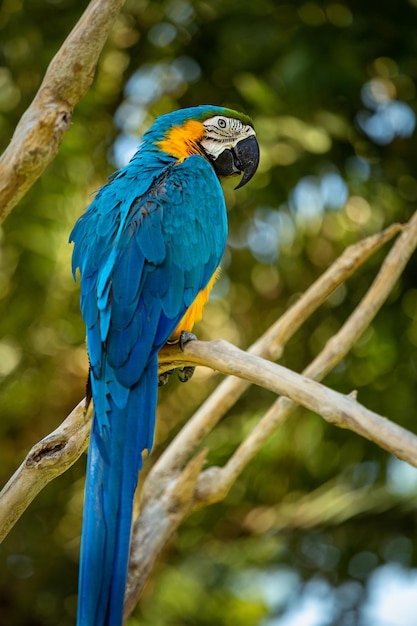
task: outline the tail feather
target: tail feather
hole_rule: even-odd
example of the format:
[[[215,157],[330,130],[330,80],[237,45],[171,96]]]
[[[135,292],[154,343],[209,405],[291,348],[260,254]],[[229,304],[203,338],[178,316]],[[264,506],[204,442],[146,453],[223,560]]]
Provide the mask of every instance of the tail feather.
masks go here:
[[[152,448],[157,395],[157,357],[153,357],[137,384],[131,388],[125,408],[119,408],[110,398],[110,408],[107,416],[94,415],[93,425],[88,456],[87,478],[85,493],[79,588],[77,626],[121,626],[123,617],[123,605],[128,565],[134,491],[142,461],[142,450]]]

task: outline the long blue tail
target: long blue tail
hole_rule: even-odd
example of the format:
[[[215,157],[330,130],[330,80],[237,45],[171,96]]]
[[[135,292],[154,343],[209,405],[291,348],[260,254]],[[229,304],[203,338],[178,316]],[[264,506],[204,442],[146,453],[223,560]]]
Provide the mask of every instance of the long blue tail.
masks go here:
[[[80,570],[77,626],[121,626],[123,618],[123,605],[128,565],[134,491],[142,461],[141,454],[144,449],[152,447],[157,397],[157,357],[152,357],[137,384],[128,390],[124,389],[118,394],[114,394],[115,377],[109,366],[104,380],[92,381],[95,410],[89,448],[85,491]],[[118,399],[118,406],[112,398]]]

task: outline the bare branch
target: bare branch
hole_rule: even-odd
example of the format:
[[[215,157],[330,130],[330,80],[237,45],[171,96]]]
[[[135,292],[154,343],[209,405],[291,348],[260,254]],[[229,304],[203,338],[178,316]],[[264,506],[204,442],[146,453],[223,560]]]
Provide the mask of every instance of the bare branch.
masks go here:
[[[0,194],[2,201],[0,208],[0,221],[4,220],[12,209],[25,194],[55,156],[65,133],[70,126],[72,113],[75,106],[88,90],[92,82],[100,53],[118,14],[125,0],[92,0],[79,21],[49,65],[43,81],[32,103],[22,117],[16,129],[10,144],[0,159]]]

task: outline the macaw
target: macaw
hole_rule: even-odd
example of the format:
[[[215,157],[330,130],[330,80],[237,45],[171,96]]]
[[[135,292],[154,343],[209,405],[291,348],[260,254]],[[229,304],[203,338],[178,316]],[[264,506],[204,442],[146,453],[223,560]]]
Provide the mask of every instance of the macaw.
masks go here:
[[[81,310],[86,327],[87,345],[90,365],[89,380],[94,409],[87,464],[81,547],[77,626],[121,626],[128,565],[133,501],[144,449],[152,449],[158,386],[158,351],[169,340],[180,340],[202,316],[202,311],[217,276],[227,237],[227,218],[224,198],[218,177],[243,174],[237,188],[247,183],[255,173],[259,160],[259,150],[251,118],[226,108],[206,105],[181,110],[159,117],[143,136],[139,149],[128,164],[111,177],[76,223],[70,235],[70,242],[74,242],[72,262],[73,276],[80,270]]]

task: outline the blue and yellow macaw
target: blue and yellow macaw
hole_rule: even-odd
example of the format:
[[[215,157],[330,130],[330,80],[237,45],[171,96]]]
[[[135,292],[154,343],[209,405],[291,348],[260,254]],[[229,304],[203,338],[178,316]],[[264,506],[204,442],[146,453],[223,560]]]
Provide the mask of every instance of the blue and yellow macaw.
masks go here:
[[[78,626],[121,626],[123,617],[123,605],[128,566],[133,500],[144,449],[152,449],[158,386],[158,351],[170,339],[178,339],[198,321],[216,278],[227,239],[227,218],[224,198],[218,177],[244,173],[237,188],[251,180],[258,166],[259,150],[252,122],[247,116],[222,107],[200,106],[181,110],[159,117],[144,135],[139,149],[127,166],[112,176],[77,222],[69,238],[73,243],[73,274],[79,267],[81,278],[81,308],[87,331],[87,345],[90,363],[89,382],[94,404],[93,422],[88,455],[79,579]]]

